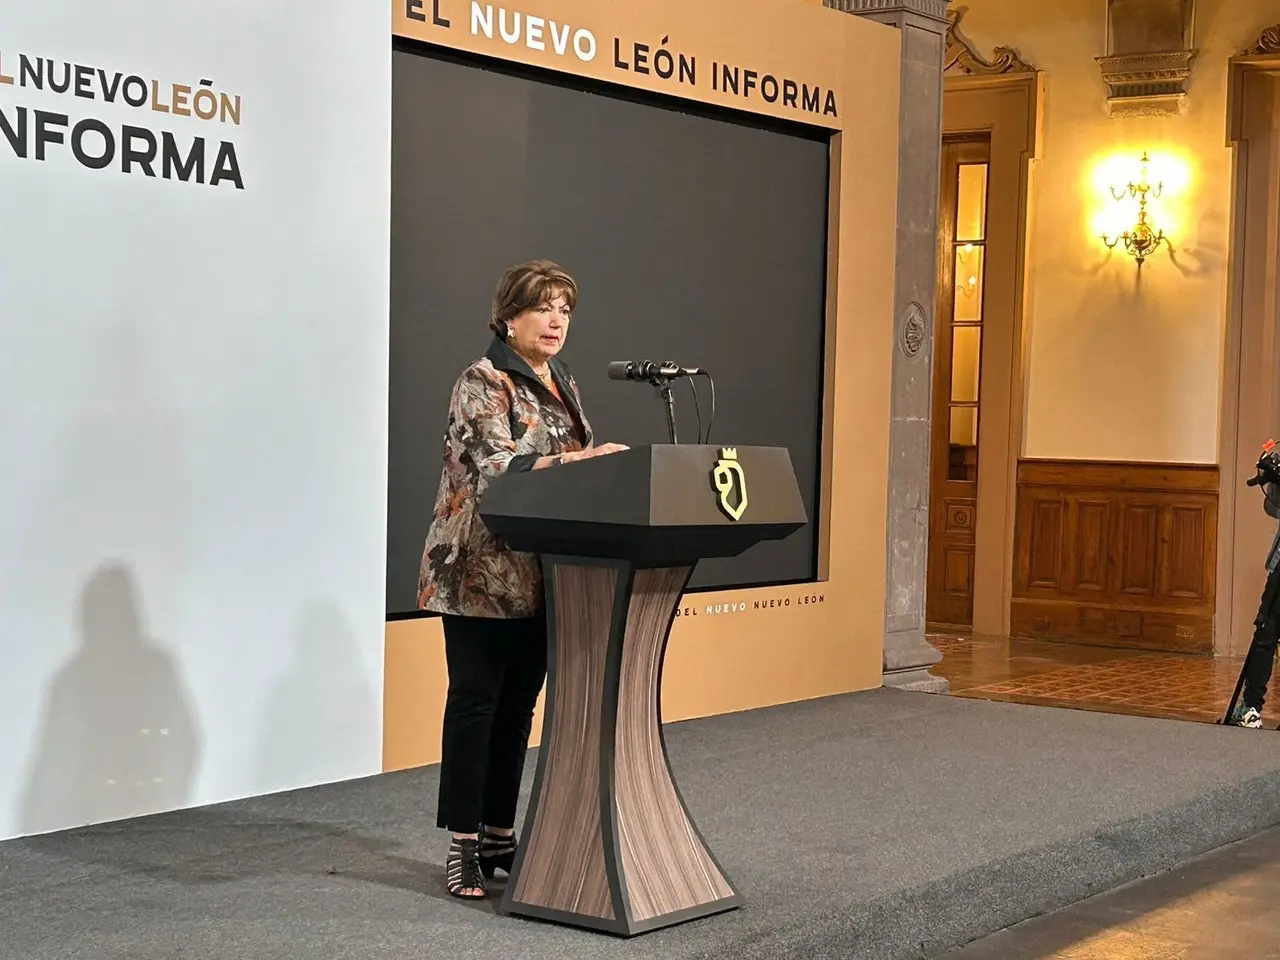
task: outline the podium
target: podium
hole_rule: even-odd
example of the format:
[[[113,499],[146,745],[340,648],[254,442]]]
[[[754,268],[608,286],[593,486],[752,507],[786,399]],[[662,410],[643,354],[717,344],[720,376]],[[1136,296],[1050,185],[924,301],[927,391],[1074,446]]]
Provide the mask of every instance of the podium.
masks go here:
[[[808,522],[787,449],[670,444],[636,448],[598,458],[500,477],[490,484],[478,510],[485,525],[511,549],[540,555],[547,609],[549,654],[543,730],[531,800],[502,905],[505,912],[629,937],[736,908],[742,900],[694,824],[672,775],[661,725],[661,683],[668,636],[682,594],[699,559],[735,556],[760,541],[785,537]]]

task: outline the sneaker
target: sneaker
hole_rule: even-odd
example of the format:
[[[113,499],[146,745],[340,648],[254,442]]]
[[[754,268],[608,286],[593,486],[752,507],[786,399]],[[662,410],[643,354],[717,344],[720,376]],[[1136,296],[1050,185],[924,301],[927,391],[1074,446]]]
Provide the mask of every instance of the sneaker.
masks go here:
[[[1256,729],[1262,727],[1262,718],[1260,712],[1257,708],[1240,705],[1232,715],[1230,725]]]

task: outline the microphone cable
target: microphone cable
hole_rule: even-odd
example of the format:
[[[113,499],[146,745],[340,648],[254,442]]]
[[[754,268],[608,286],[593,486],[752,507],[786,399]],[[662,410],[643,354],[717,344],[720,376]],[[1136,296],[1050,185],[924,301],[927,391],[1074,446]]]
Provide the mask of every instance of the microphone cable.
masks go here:
[[[697,417],[699,444],[709,444],[716,410],[715,388],[714,379],[706,369],[699,369],[697,376],[704,376],[708,380],[710,392],[710,413],[704,438],[699,396],[697,389],[692,377],[687,378],[690,383]]]
[[[699,445],[704,442],[702,438],[703,430],[699,396],[692,377],[687,377],[688,382],[690,383],[698,426],[698,431],[697,436]]]

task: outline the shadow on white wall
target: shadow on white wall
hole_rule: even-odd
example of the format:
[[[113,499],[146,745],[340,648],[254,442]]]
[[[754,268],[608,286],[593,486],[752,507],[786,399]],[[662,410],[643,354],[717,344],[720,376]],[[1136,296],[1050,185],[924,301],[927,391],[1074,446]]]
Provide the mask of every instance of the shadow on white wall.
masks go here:
[[[380,700],[368,680],[354,628],[337,603],[314,599],[303,607],[293,633],[293,658],[286,671],[270,688],[261,713],[250,780],[264,792],[344,779],[369,766],[369,759],[380,751]]]
[[[45,691],[29,775],[21,795],[17,821],[21,833],[37,833],[151,813],[183,806],[189,801],[201,747],[201,736],[186,690],[172,656],[148,635],[141,599],[131,570],[124,563],[112,562],[97,568],[81,591],[78,620],[79,643],[70,659],[57,670]]]

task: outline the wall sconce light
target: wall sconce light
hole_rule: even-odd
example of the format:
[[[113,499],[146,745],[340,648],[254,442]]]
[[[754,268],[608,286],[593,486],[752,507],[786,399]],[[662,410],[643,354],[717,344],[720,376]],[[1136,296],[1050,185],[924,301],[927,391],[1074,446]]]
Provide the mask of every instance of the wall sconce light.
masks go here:
[[[1151,222],[1147,210],[1148,198],[1158,199],[1163,193],[1163,181],[1152,186],[1147,180],[1148,156],[1145,151],[1142,156],[1140,178],[1138,183],[1131,182],[1124,188],[1117,190],[1113,185],[1110,189],[1115,201],[1123,201],[1126,197],[1138,199],[1138,217],[1134,226],[1115,236],[1103,233],[1102,240],[1109,250],[1123,242],[1126,252],[1133,256],[1140,268],[1145,260],[1166,240],[1162,229],[1157,229]]]

